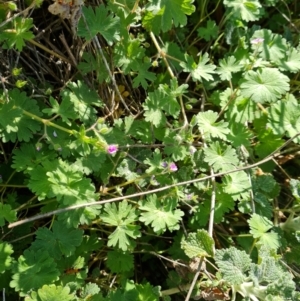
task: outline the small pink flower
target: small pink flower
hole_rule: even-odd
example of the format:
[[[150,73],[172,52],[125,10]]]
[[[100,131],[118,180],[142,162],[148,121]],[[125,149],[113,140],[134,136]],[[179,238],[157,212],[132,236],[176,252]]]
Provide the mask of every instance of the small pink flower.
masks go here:
[[[178,169],[175,163],[173,162],[169,164],[169,170],[173,172],[177,171]]]
[[[113,154],[115,154],[118,150],[118,146],[116,145],[108,145],[107,150],[108,153],[112,155]]]
[[[264,40],[263,38],[256,38],[252,40],[251,39],[250,43],[255,45],[258,44],[262,43]]]

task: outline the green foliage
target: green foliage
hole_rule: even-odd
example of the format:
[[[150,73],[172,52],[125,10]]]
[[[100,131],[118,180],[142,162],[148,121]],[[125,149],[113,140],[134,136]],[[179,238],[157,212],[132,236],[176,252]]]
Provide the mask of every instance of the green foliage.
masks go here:
[[[27,297],[26,296],[25,301],[47,301],[62,300],[71,301],[75,300],[74,295],[70,293],[70,288],[68,287],[64,287],[52,285],[44,285],[43,287],[36,292],[31,292],[31,297]]]
[[[44,301],[48,300],[93,301],[147,301],[183,299],[194,275],[194,263],[204,262],[192,294],[198,299],[267,300],[300,300],[292,273],[299,268],[300,237],[298,157],[300,125],[299,90],[300,53],[297,17],[300,13],[295,1],[224,0],[220,1],[166,0],[129,0],[92,2],[55,1],[57,16],[47,10],[47,1],[30,1],[21,4],[17,1],[0,1],[0,57],[1,61],[0,86],[0,228],[0,288],[9,300]],[[18,221],[22,226],[11,229],[7,226]]]
[[[136,212],[131,205],[124,201],[117,207],[115,203],[110,204],[106,204],[104,209],[105,213],[101,217],[104,223],[112,226],[116,226],[116,229],[109,235],[108,246],[118,246],[121,250],[125,251],[129,249],[134,248],[135,244],[133,240],[129,239],[131,238],[135,239],[141,235],[139,229],[141,228],[133,223],[137,220],[138,216]]]
[[[250,218],[248,222],[250,227],[250,232],[253,236],[255,238],[259,240],[259,242],[263,244],[268,246],[273,249],[277,249],[280,245],[278,234],[274,232],[267,233],[273,226],[272,222],[266,218],[258,215],[259,214],[253,214],[251,218]]]
[[[83,7],[84,18],[81,19],[78,28],[78,35],[85,38],[87,40],[92,40],[99,32],[103,36],[109,45],[114,44],[112,43],[120,39],[119,31],[120,32],[118,25],[120,22],[119,18],[109,15],[109,11],[107,9],[104,5],[100,5],[95,8],[95,10],[91,7]],[[89,30],[86,30],[86,25],[88,26]]]
[[[22,51],[22,50],[25,45],[25,41],[33,39],[34,37],[33,33],[30,30],[33,25],[33,21],[30,17],[25,19],[20,17],[16,17],[12,22],[7,25],[7,29],[3,30],[0,34],[0,41],[3,41],[3,47],[11,49],[11,48],[15,47],[18,51]]]
[[[176,0],[172,1],[164,0],[160,1],[156,0],[150,0],[148,5],[146,14],[143,19],[143,24],[147,29],[152,31],[157,34],[161,31],[165,32],[171,29],[173,24],[178,28],[178,25],[185,26],[187,22],[187,18],[186,15],[191,15],[195,11],[195,7],[192,4],[193,0]]]
[[[228,249],[216,250],[215,259],[225,280],[231,283],[236,285],[241,284],[246,280],[245,272],[249,270],[251,262],[250,256],[243,251],[241,251],[233,247]]]
[[[31,248],[34,250],[44,250],[48,252],[50,256],[58,260],[64,255],[68,257],[74,254],[76,248],[81,244],[82,238],[82,231],[78,229],[71,229],[65,228],[63,222],[54,222],[53,227],[53,232],[46,228],[39,229],[36,233],[36,241],[32,244]]]
[[[141,215],[139,220],[143,222],[147,225],[151,224],[154,232],[158,234],[164,233],[167,229],[170,231],[179,230],[179,222],[184,214],[180,209],[176,209],[177,203],[174,198],[158,199],[157,195],[153,194],[154,195],[148,196],[146,201],[140,202],[139,208],[141,211]]]
[[[204,55],[200,54],[198,63],[196,63],[192,57],[188,55],[185,55],[185,61],[181,63],[181,67],[183,67],[183,71],[190,73],[191,73],[192,77],[195,82],[204,80],[209,81],[213,80],[213,78],[212,74],[217,73],[215,72],[216,66],[213,64],[209,63],[209,58],[208,53],[204,53]]]
[[[12,263],[12,259],[10,255],[13,253],[13,249],[12,246],[6,243],[1,243],[0,246],[0,264],[1,262],[0,269],[0,273],[3,273],[6,269],[10,268],[10,267]]]
[[[213,240],[205,230],[198,230],[197,233],[189,233],[187,239],[183,241],[181,245],[186,254],[189,258],[198,257],[202,257],[213,256],[214,250],[214,242]]]
[[[241,92],[244,97],[249,98],[255,102],[262,103],[274,102],[278,99],[284,94],[289,91],[289,78],[277,70],[270,68],[265,68],[260,71],[256,72],[254,71],[250,71],[246,73],[243,81],[240,87],[241,88]]]
[[[9,285],[17,291],[21,291],[23,294],[28,292],[33,289],[37,289],[41,287],[45,284],[48,284],[58,279],[59,273],[57,269],[53,258],[49,257],[49,252],[40,250],[39,251],[25,250],[24,255],[19,256],[18,262],[15,263],[12,268],[13,273],[12,280]]]
[[[233,14],[233,17],[237,19],[241,19],[246,22],[258,20],[261,16],[262,6],[258,0],[251,0],[247,1],[239,0],[224,0],[224,5],[229,8],[229,12]]]

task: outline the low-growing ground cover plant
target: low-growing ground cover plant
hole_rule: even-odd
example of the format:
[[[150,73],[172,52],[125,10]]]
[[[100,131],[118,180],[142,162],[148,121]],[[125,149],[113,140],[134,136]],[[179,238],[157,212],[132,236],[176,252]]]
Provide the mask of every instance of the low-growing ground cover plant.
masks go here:
[[[94,0],[20,0],[16,1],[0,1],[1,84],[0,91],[1,182],[0,225],[0,286],[3,300],[49,301],[54,300],[118,301],[123,300],[153,301],[158,300],[299,300],[299,208],[300,196],[299,167],[300,119],[298,74],[300,69],[299,22],[300,8],[296,1],[264,0],[143,0],[98,1]]]

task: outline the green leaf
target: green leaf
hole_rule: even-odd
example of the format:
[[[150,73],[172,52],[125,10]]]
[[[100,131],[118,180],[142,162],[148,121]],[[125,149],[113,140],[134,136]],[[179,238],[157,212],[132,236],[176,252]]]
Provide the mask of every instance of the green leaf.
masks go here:
[[[185,91],[188,85],[182,85],[178,87],[176,80],[171,80],[170,87],[167,85],[159,85],[159,88],[153,92],[149,93],[143,106],[145,111],[144,116],[145,114],[145,120],[150,122],[157,127],[165,124],[166,120],[166,116],[170,115],[175,118],[179,115],[180,111],[180,106],[177,101],[176,97],[181,96]]]
[[[76,300],[74,295],[70,293],[70,287],[66,286],[67,287],[57,286],[53,284],[50,285],[44,285],[36,292],[38,293],[34,292],[31,293],[31,297],[27,297],[26,296],[25,301],[55,301],[59,300],[70,301],[74,301]]]
[[[161,29],[164,32],[171,30],[173,23],[175,27],[179,26],[185,26],[187,23],[187,19],[186,15],[191,15],[195,10],[195,6],[192,6],[193,0],[171,0],[173,1],[165,0],[150,0],[147,8],[146,9],[146,13],[143,19],[143,24],[148,31],[152,31],[158,35]]]
[[[162,165],[162,156],[159,150],[160,149],[155,149],[151,156],[154,158],[148,158],[145,160],[144,161],[145,164],[151,166],[145,171],[149,174],[150,174],[156,171],[161,169]]]
[[[287,99],[283,101],[278,102],[270,107],[268,110],[269,112],[268,117],[268,121],[267,125],[272,129],[274,134],[281,136],[286,135],[290,138],[300,132],[300,112],[298,104],[294,96],[290,94]],[[295,140],[299,143],[300,139],[299,137]]]
[[[145,49],[141,44],[140,40],[136,39],[130,40],[131,39],[127,39],[123,41],[122,41],[115,46],[114,51],[115,55],[114,58],[115,62],[118,67],[121,67],[121,70],[125,73],[123,74],[128,74],[133,70],[137,70],[138,66],[143,63],[143,59],[145,56]]]
[[[17,138],[19,142],[20,141],[24,141],[28,142],[33,136],[36,133],[41,129],[41,124],[37,121],[30,117],[25,114],[23,110],[28,112],[37,116],[41,116],[36,100],[27,97],[25,93],[21,92],[17,89],[11,89],[8,91],[9,101],[10,102],[0,103],[0,124],[2,129],[4,129],[3,136],[4,134],[4,141],[8,141],[10,140],[14,142]]]
[[[78,33],[77,31],[78,36],[83,37],[88,41],[91,40],[99,33],[102,35],[109,45],[111,45],[116,41],[120,41],[120,32],[119,28],[120,20],[118,17],[114,17],[106,8],[103,4],[102,4],[95,7],[94,11],[92,7],[83,6],[82,11],[84,15],[84,20],[81,18],[78,25]]]
[[[224,5],[227,7],[231,8],[230,12],[232,12],[234,17],[238,19],[241,19],[247,22],[251,21],[255,21],[259,19],[262,14],[262,9],[261,11],[262,6],[259,2],[258,0],[224,0]]]
[[[12,271],[13,271],[12,280],[9,285],[17,291],[21,291],[25,293],[31,290],[41,288],[44,284],[48,284],[58,279],[59,273],[56,267],[56,262],[55,264],[54,259],[49,256],[48,252],[44,251],[39,251],[35,252],[30,250],[25,250],[23,255],[18,258],[18,262],[13,266]]]
[[[42,162],[49,161],[54,161],[57,156],[57,154],[47,149],[43,149],[43,147],[39,152],[33,144],[23,143],[16,149],[14,149],[13,154],[13,162],[12,167],[15,169],[19,172],[24,172],[25,174],[29,173],[39,166]]]
[[[5,223],[5,221],[12,222],[17,220],[16,213],[16,211],[12,209],[13,208],[9,205],[0,203],[0,227],[3,227]]]
[[[253,137],[251,133],[247,127],[243,125],[233,122],[230,127],[231,132],[227,135],[228,140],[231,142],[232,146],[236,148],[240,147],[244,147],[247,148],[251,146],[251,140]]]
[[[139,65],[138,65],[135,71],[137,72],[137,76],[133,79],[133,87],[136,88],[140,86],[141,85],[145,90],[148,86],[148,82],[146,80],[153,82],[156,78],[156,74],[147,70],[152,66],[151,63],[144,63]]]
[[[217,264],[220,269],[220,271],[223,275],[223,279],[234,285],[237,285],[242,283],[246,280],[247,276],[246,272],[249,270],[251,262],[249,255],[244,251],[239,250],[234,247],[231,247],[227,249],[216,250],[215,259]]]
[[[47,108],[43,110],[43,113],[47,114],[50,116],[57,114],[61,117],[63,122],[70,126],[71,124],[71,120],[74,120],[78,118],[77,115],[74,110],[74,104],[67,97],[63,98],[61,102],[59,103],[58,104],[57,100],[50,96],[49,100],[52,107],[53,108]]]
[[[221,66],[217,68],[217,71],[223,81],[227,80],[227,81],[231,80],[232,76],[232,73],[235,73],[241,71],[242,67],[241,63],[239,61],[238,62],[234,56],[230,56],[227,58],[225,58],[221,60],[219,60],[219,65]]]
[[[32,40],[34,37],[33,33],[29,30],[33,25],[33,19],[31,18],[26,18],[16,17],[12,22],[12,28],[2,31],[0,35],[0,41],[4,41],[4,45],[3,43],[4,48],[12,48],[15,46],[18,51],[22,51],[22,50],[25,45],[25,41],[28,40]]]
[[[90,179],[83,177],[82,173],[76,165],[69,165],[69,163],[65,161],[59,160],[56,169],[51,169],[47,172],[48,182],[50,186],[52,192],[56,197],[58,201],[62,200],[65,205],[73,204],[77,200],[88,199],[88,196],[92,196],[94,201],[96,201],[98,195],[94,194],[95,188]]]
[[[207,81],[212,81],[213,79],[212,75],[210,74],[214,74],[217,72],[213,70],[215,70],[216,66],[212,64],[208,63],[210,59],[209,58],[208,53],[203,54],[205,55],[200,54],[198,64],[195,63],[193,57],[186,54],[185,57],[185,62],[181,62],[180,64],[183,68],[183,71],[191,73],[192,77],[195,82],[200,81],[202,83],[203,79]]]
[[[251,39],[252,40],[259,38],[259,39],[263,39],[263,42],[258,44],[252,44],[252,48],[254,52],[258,52],[259,56],[263,59],[269,61],[274,61],[276,62],[281,60],[285,57],[288,52],[288,46],[286,40],[281,36],[277,34],[272,34],[271,30],[263,29],[261,30],[255,31]]]
[[[105,211],[101,217],[103,222],[116,227],[113,233],[109,234],[108,246],[118,246],[121,250],[126,251],[134,246],[134,242],[130,238],[136,239],[136,238],[141,236],[140,230],[139,226],[133,224],[137,219],[137,214],[131,205],[128,205],[127,201],[120,202],[118,208],[115,203],[105,205],[104,210]]]
[[[165,145],[166,145],[164,149],[164,153],[172,157],[175,161],[184,160],[189,153],[189,148],[187,145],[183,145],[179,142],[184,141],[186,141],[185,136],[184,138],[182,134],[180,135],[175,132],[169,132],[171,133],[166,133],[166,135],[163,141]]]
[[[251,218],[250,218],[248,222],[250,227],[250,233],[254,236],[252,237],[256,238],[260,240],[258,241],[272,249],[279,249],[277,248],[281,245],[280,241],[280,238],[277,233],[273,232],[268,233],[266,232],[273,228],[273,224],[270,220],[265,217],[261,216],[257,214],[253,214]]]
[[[200,257],[212,257],[214,254],[214,241],[209,235],[207,231],[203,229],[199,230],[195,233],[189,233],[186,239],[182,240],[181,247],[189,258]]]
[[[253,214],[251,218],[250,218],[248,222],[251,230],[250,231],[254,238],[259,238],[262,236],[273,227],[273,223],[269,220],[268,219],[257,214]]]
[[[87,283],[84,288],[81,294],[81,297],[86,298],[88,300],[92,299],[90,298],[93,296],[99,293],[100,291],[100,290],[99,286],[95,283]],[[93,301],[93,299],[91,300],[92,301]],[[96,299],[94,300],[96,301]]]
[[[208,163],[216,172],[219,171],[226,171],[234,169],[234,167],[236,167],[239,162],[236,152],[232,147],[228,145],[222,144],[221,145],[219,141],[215,141],[217,142],[212,143],[209,147],[204,149],[204,152],[205,156],[204,161]]]
[[[28,183],[28,188],[30,189],[37,194],[39,200],[43,200],[47,197],[52,198],[50,197],[55,197],[49,185],[48,178],[46,174],[47,170],[51,170],[57,167],[57,161],[54,161],[50,163],[49,161],[44,161],[43,166],[37,165],[36,168],[31,171],[30,175],[30,179]]]
[[[138,292],[138,298],[135,300],[142,301],[157,301],[160,299],[161,295],[159,291],[158,287],[154,287],[150,285],[147,281],[147,283],[139,284],[136,285],[136,289]]]
[[[274,151],[283,144],[283,140],[277,135],[274,135],[272,129],[268,128],[269,129],[260,130],[260,131],[257,138],[258,138],[258,142],[256,146],[255,147],[255,153],[260,157],[258,158],[263,158],[265,157]]]
[[[293,197],[295,197],[295,198],[299,203],[300,199],[300,181],[296,179],[290,179],[290,187]]]
[[[116,251],[108,251],[107,255],[107,259],[106,263],[108,268],[110,269],[112,273],[116,273],[119,274],[133,270],[134,266],[134,259],[133,255],[127,252],[122,252],[118,250]]]
[[[203,40],[209,41],[214,39],[217,38],[218,34],[218,26],[217,26],[215,21],[209,20],[208,19],[206,26],[207,27],[199,27],[197,31],[199,37],[205,39]]]
[[[240,172],[231,173],[227,175],[224,176],[223,181],[223,185],[224,192],[228,194],[235,200],[242,199],[240,198],[248,199],[250,194],[251,187],[251,183],[249,178],[247,174],[243,171],[238,171]]]
[[[34,250],[48,251],[51,257],[55,258],[57,260],[61,259],[61,255],[68,257],[74,254],[77,247],[81,244],[83,237],[83,231],[78,229],[70,229],[66,228],[64,224],[56,221],[53,223],[53,227],[52,231],[47,228],[43,227],[38,229],[36,233],[36,239],[33,243],[31,248]]]
[[[5,242],[1,242],[0,245],[0,274],[4,273],[4,271],[9,269],[12,263],[13,258],[10,255],[14,252],[12,246],[9,244]]]
[[[264,68],[260,71],[255,71],[249,70],[245,75],[240,86],[241,94],[245,97],[249,98],[255,102],[260,103],[267,103],[274,102],[278,99],[282,97],[282,95],[289,91],[290,88],[289,83],[289,78],[281,73],[277,69],[269,68]]]
[[[181,210],[175,209],[177,205],[176,200],[170,198],[162,200],[159,200],[155,194],[151,195],[151,196],[147,197],[147,201],[141,202],[139,208],[142,212],[139,220],[143,222],[147,225],[151,224],[151,228],[152,227],[155,233],[160,234],[164,233],[167,229],[170,231],[179,230],[179,222],[184,214]]]
[[[300,69],[300,49],[291,48],[285,53],[285,57],[276,62],[280,70],[287,71],[295,73],[299,71]]]
[[[99,98],[98,94],[93,90],[89,89],[82,81],[77,81],[77,83],[71,82],[67,85],[67,89],[64,89],[61,93],[62,98],[64,103],[65,102],[69,105],[65,105],[66,108],[73,111],[76,116],[81,120],[85,122],[89,122],[97,120],[97,110],[91,106],[93,105],[97,107],[102,107],[103,105],[102,101]],[[65,115],[65,119],[67,122],[67,118]]]
[[[210,110],[209,110],[205,112],[201,112],[196,115],[197,124],[199,129],[204,136],[206,138],[204,139],[219,138],[227,141],[226,134],[230,133],[230,131],[228,128],[228,123],[223,121],[215,122],[218,118],[218,114],[217,113]]]

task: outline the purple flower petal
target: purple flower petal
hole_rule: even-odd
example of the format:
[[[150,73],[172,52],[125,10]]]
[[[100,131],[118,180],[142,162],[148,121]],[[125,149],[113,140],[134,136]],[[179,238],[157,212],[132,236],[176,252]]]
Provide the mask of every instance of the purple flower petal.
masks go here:
[[[169,169],[169,170],[174,172],[178,170],[178,169],[175,163],[173,161],[171,164],[170,162]]]
[[[250,43],[255,45],[258,44],[262,43],[264,40],[263,38],[256,38],[252,40],[251,39]]]
[[[108,153],[111,154],[115,154],[118,150],[118,146],[116,145],[108,145],[107,150]]]
[[[167,162],[163,162],[162,161],[161,166],[164,168],[168,167],[168,163]]]

